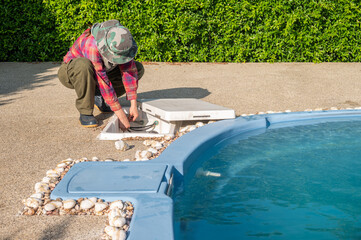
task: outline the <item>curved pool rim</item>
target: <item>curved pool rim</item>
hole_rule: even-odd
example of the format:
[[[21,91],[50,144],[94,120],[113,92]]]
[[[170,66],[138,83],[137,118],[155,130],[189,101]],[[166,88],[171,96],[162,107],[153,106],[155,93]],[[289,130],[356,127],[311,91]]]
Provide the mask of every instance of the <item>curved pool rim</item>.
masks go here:
[[[178,191],[182,189],[184,178],[189,172],[192,165],[196,163],[198,158],[209,148],[218,145],[235,136],[243,136],[244,138],[265,133],[267,129],[280,128],[303,125],[310,125],[327,122],[331,122],[355,120],[361,120],[361,110],[334,110],[322,111],[302,112],[280,113],[274,114],[254,115],[246,117],[239,117],[235,119],[216,122],[197,129],[183,136],[170,145],[158,158],[154,159],[154,163],[165,162],[172,164],[173,169],[171,173],[174,177],[173,182],[173,191]],[[173,211],[172,214],[172,223],[173,225]]]
[[[174,192],[181,191],[185,176],[190,173],[191,166],[196,163],[198,158],[210,148],[217,145],[218,146],[228,139],[237,136],[247,137],[262,134],[268,129],[279,128],[302,125],[311,125],[326,122],[344,121],[353,120],[361,120],[361,110],[332,110],[328,111],[299,112],[256,115],[245,117],[240,117],[230,120],[225,120],[206,125],[182,136],[169,145],[165,151],[158,157],[152,160],[145,162],[122,162],[112,163],[121,166],[137,166],[140,168],[146,168],[149,166],[167,166],[162,180],[156,193],[133,193],[131,192],[119,195],[99,194],[96,195],[92,194],[85,195],[68,194],[67,198],[91,197],[95,196],[103,199],[107,201],[112,201],[120,199],[132,201],[135,207],[135,211],[130,226],[128,240],[149,239],[170,240],[174,240],[173,221],[173,200],[170,193]],[[51,198],[62,197],[56,189],[52,193]],[[133,172],[134,176],[139,176],[139,172]],[[78,163],[79,167],[83,164],[93,164],[91,163]],[[63,179],[72,177],[65,175]],[[60,186],[60,188],[66,188],[66,186]],[[58,185],[62,185],[61,181]]]
[[[183,136],[170,145],[158,158],[152,160],[153,163],[160,163],[162,162],[170,164],[174,168],[172,174],[176,175],[174,184],[182,183],[176,180],[182,180],[192,165],[196,160],[200,154],[204,153],[208,148],[220,144],[230,138],[239,135],[244,137],[258,135],[263,133],[268,129],[279,128],[302,125],[311,125],[325,122],[329,122],[355,120],[361,120],[361,110],[338,110],[303,112],[280,113],[274,114],[253,115],[246,117],[238,117],[235,119],[216,122],[197,129]]]

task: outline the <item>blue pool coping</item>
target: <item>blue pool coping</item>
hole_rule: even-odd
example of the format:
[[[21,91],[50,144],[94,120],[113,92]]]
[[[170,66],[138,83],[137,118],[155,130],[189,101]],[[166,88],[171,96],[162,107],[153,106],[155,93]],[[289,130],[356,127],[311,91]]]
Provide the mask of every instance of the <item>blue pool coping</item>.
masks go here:
[[[129,230],[128,240],[150,239],[167,240],[173,240],[173,201],[171,197],[172,192],[181,190],[185,175],[189,174],[190,168],[207,149],[213,146],[220,146],[224,141],[237,135],[248,136],[262,134],[268,129],[302,125],[308,125],[326,122],[357,120],[361,120],[361,110],[331,110],[325,111],[282,113],[256,115],[221,121],[206,125],[182,136],[176,140],[158,157],[152,160],[145,162],[85,162],[74,165],[52,192],[50,197],[53,199],[60,198],[64,199],[86,197],[97,197],[109,201],[122,200],[132,202],[135,210],[132,219]],[[112,180],[111,174],[117,177],[117,182],[112,183],[114,188],[107,186],[108,190],[103,191],[98,187],[87,183],[96,181],[100,186],[103,178],[103,184],[110,184],[106,176],[102,175],[101,179],[97,179],[97,171],[91,171],[94,176],[89,176],[89,181],[81,181],[76,175],[89,168],[98,169],[106,168]],[[76,183],[80,187],[71,187]],[[123,187],[118,186],[118,181]],[[114,172],[108,170],[114,168]],[[131,179],[138,179],[136,182]]]

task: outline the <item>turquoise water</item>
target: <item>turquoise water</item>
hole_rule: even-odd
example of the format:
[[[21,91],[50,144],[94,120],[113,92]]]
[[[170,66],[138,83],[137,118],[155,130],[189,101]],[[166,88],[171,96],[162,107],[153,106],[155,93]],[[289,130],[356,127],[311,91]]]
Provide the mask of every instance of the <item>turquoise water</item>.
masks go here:
[[[361,121],[351,121],[347,122],[334,122],[305,126],[291,127],[267,130],[266,133],[243,140],[230,139],[228,145],[215,151],[215,155],[201,160],[203,170],[185,180],[184,190],[180,193],[175,194],[174,218],[175,234],[176,239],[204,239],[208,240],[219,239],[361,239]],[[205,171],[220,173],[221,177],[213,176],[206,176]]]

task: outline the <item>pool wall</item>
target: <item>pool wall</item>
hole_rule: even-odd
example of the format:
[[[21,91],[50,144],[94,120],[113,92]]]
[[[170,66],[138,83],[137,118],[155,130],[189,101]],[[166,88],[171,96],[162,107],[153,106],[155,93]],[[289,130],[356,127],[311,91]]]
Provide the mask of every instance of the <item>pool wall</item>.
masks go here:
[[[112,201],[120,199],[130,201],[134,204],[135,210],[130,227],[128,240],[150,239],[169,240],[174,239],[173,232],[173,201],[169,195],[173,191],[181,191],[184,177],[190,171],[190,167],[194,164],[201,155],[206,153],[208,149],[221,144],[226,140],[234,136],[239,135],[245,138],[263,133],[269,128],[278,128],[291,126],[315,124],[324,122],[341,121],[356,119],[361,120],[361,110],[343,110],[341,111],[303,112],[260,115],[255,115],[247,117],[241,117],[231,120],[226,120],[210,124],[188,133],[175,141],[157,158],[147,162],[122,162],[112,163],[123,167],[132,166],[133,170],[126,173],[134,178],[144,178],[141,169],[146,169],[152,167],[158,167],[166,169],[160,180],[158,188],[154,192],[144,191],[133,191],[131,188],[126,191],[115,193],[110,192],[72,193],[69,192],[69,183],[74,176],[70,172],[76,172],[76,165],[67,173],[51,194],[52,199],[60,198],[65,199],[71,198],[76,199],[82,197],[96,197],[101,198],[107,201]],[[86,164],[100,164],[98,163],[79,163],[79,169]],[[119,183],[120,184],[126,183],[132,179]],[[146,185],[149,180],[145,180],[143,185]],[[140,182],[137,188],[143,186]],[[104,162],[101,164],[108,164]]]

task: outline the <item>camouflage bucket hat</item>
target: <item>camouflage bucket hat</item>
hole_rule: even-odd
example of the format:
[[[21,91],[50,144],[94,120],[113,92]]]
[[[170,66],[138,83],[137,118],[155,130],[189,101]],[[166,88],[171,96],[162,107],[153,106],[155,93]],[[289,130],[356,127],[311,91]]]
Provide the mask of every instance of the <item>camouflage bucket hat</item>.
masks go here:
[[[97,44],[97,47],[101,55],[110,62],[117,64],[123,64],[133,60],[137,52],[138,47],[130,32],[127,28],[120,24],[118,20],[111,20],[100,23],[95,23],[91,29],[91,32]]]

